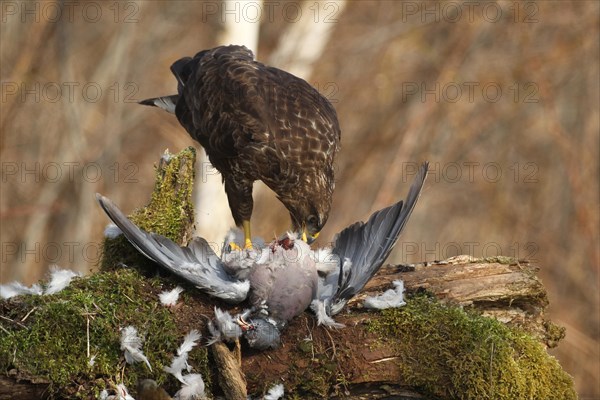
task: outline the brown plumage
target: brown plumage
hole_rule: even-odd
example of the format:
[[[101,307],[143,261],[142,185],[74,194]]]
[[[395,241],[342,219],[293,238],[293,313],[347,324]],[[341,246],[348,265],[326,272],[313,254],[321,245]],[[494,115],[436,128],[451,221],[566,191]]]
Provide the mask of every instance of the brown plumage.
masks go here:
[[[192,58],[186,57],[175,62],[171,68],[179,83],[177,95],[145,100],[142,104],[154,105],[175,113],[179,121],[193,138],[204,147],[212,164],[221,172],[231,211],[236,224],[245,228],[246,239],[249,239],[249,223],[253,208],[252,185],[255,180],[261,180],[274,191],[290,213],[293,229],[307,234],[309,239],[321,230],[328,218],[334,186],[334,157],[339,148],[340,130],[335,110],[328,100],[304,80],[286,72],[254,61],[252,52],[244,46],[223,46],[200,52]]]

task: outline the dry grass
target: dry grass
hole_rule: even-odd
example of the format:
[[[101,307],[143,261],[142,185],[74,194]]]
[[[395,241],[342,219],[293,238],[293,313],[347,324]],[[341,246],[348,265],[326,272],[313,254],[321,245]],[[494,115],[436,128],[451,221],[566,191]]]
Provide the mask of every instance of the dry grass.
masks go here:
[[[514,255],[537,260],[552,303],[552,319],[568,328],[567,338],[555,353],[574,378],[581,396],[599,396],[599,211],[599,3],[594,1],[519,3],[509,1],[462,8],[462,15],[452,14],[457,8],[434,2],[350,2],[343,14],[336,15],[335,31],[310,81],[335,102],[343,132],[343,149],[337,161],[338,179],[333,210],[323,237],[328,238],[340,228],[405,195],[415,163],[428,159],[435,168],[415,213],[391,262],[439,259],[459,253]],[[172,92],[176,85],[167,68],[174,59],[214,45],[221,25],[217,14],[206,16],[208,2],[151,2],[95,3],[103,13],[96,23],[92,7],[75,6],[73,21],[65,12],[58,22],[51,22],[54,10],[45,3],[2,2],[0,67],[2,71],[1,128],[2,185],[0,203],[3,280],[37,281],[52,262],[84,270],[93,269],[105,219],[93,201],[93,193],[100,190],[128,210],[139,205],[151,191],[152,165],[164,149],[178,150],[193,143],[175,119],[161,112],[138,106],[132,101]],[[261,192],[255,202],[255,233],[265,236],[287,229],[287,214],[270,193]],[[268,60],[289,23],[282,15],[283,1],[270,22],[262,22],[258,59]],[[22,14],[22,7],[35,10],[32,14]],[[502,10],[502,17],[494,22],[496,10]],[[97,87],[103,94],[95,100]]]

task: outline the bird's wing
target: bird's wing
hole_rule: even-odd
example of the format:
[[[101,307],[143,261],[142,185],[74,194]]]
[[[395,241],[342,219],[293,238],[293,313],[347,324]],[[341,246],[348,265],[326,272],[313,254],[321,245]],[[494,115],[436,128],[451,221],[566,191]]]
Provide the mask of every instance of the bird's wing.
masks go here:
[[[181,247],[169,239],[161,235],[145,232],[128,219],[112,201],[97,193],[97,201],[109,217],[121,230],[130,243],[145,256],[187,281],[193,284],[210,295],[232,303],[239,303],[245,299],[249,290],[249,282],[236,280],[226,273],[219,258],[204,239],[197,237],[185,247]]]
[[[427,175],[428,163],[424,162],[418,172],[405,200],[374,213],[366,223],[358,222],[346,228],[337,235],[332,253],[338,256],[340,261],[339,271],[337,275],[337,288],[331,299],[331,315],[338,313],[349,300],[359,292],[381,267],[389,255],[412,212],[418,199]]]
[[[255,71],[255,80],[259,88],[267,88],[258,91],[260,100],[248,102],[268,128],[264,136],[258,133],[254,136],[260,141],[268,141],[276,152],[276,157],[270,157],[270,161],[277,160],[277,165],[269,165],[270,169],[276,171],[287,181],[296,175],[297,170],[320,170],[333,163],[335,155],[339,148],[341,133],[335,109],[327,98],[321,94],[306,81],[282,70],[256,63],[262,69]],[[259,146],[258,151],[264,151]]]

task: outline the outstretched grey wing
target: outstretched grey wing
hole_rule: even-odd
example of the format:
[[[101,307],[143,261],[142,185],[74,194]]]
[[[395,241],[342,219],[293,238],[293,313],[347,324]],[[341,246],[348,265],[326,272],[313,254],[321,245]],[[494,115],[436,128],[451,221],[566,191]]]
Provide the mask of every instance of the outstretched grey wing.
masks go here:
[[[361,291],[369,280],[375,275],[388,257],[413,210],[416,204],[426,178],[429,164],[425,162],[421,166],[405,200],[374,213],[366,223],[358,222],[346,228],[337,235],[332,253],[338,256],[340,261],[340,268],[337,274],[337,289],[330,302],[331,307],[330,315],[336,315],[351,298]]]
[[[246,299],[249,289],[249,282],[236,280],[224,270],[221,261],[204,239],[197,237],[186,247],[181,247],[166,237],[153,233],[148,233],[142,230],[129,220],[112,201],[99,194],[95,194],[100,205],[109,217],[121,230],[130,243],[145,256],[187,281],[193,284],[210,295],[232,303],[238,303]]]

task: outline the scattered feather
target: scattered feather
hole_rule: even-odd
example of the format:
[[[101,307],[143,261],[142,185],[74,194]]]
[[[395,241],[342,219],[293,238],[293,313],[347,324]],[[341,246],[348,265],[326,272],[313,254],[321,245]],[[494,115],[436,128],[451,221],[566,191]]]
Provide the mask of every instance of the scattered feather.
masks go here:
[[[88,365],[91,367],[93,367],[95,365],[95,361],[96,355],[92,355],[89,359],[88,361]]]
[[[201,399],[206,397],[205,392],[205,385],[202,378],[202,374],[189,374],[184,377],[183,385],[181,389],[175,394],[174,399],[177,400],[192,400]]]
[[[211,343],[224,339],[229,341],[237,339],[242,335],[242,331],[236,320],[229,312],[220,310],[219,308],[215,307],[215,321],[216,325],[212,325],[212,321],[209,325],[209,330],[212,336]]]
[[[39,284],[34,284],[30,287],[26,286],[20,282],[14,280],[14,282],[2,285],[0,285],[0,297],[4,299],[8,299],[20,295],[40,295],[44,292]]]
[[[128,392],[127,387],[123,384],[118,384],[117,387],[117,395],[116,399],[119,400],[135,400]]]
[[[197,342],[201,337],[201,335],[197,330],[193,329],[184,337],[184,341],[178,350],[178,355],[181,355],[189,353],[197,344]]]
[[[270,388],[268,392],[264,397],[263,400],[278,400],[282,398],[283,398],[284,392],[284,385],[280,383]]]
[[[393,289],[389,289],[380,295],[376,296],[370,296],[366,297],[363,304],[365,308],[376,309],[380,309],[395,308],[400,307],[405,305],[404,296],[403,297],[404,289],[404,285],[403,281],[399,280],[393,281],[394,287]]]
[[[209,321],[207,326],[210,334],[210,338],[207,340],[207,344],[205,345],[209,346],[221,340],[222,340],[221,333],[214,323],[211,321]]]
[[[135,400],[128,392],[127,387],[123,384],[119,384],[116,388],[117,393],[113,395],[109,395],[108,391],[103,389],[99,396],[99,400]]]
[[[185,290],[182,287],[178,286],[177,287],[170,291],[164,291],[159,294],[159,298],[162,305],[167,306],[175,306],[179,298],[179,294]]]
[[[316,299],[311,302],[311,308],[317,317],[318,325],[323,325],[332,328],[340,329],[345,327],[345,325],[337,322],[331,317],[327,314],[324,302]]]
[[[82,275],[71,270],[65,269],[59,269],[54,265],[51,270],[50,276],[50,280],[44,292],[44,295],[48,295],[55,294],[61,291],[66,288],[74,277],[80,276]]]
[[[149,369],[153,371],[147,358],[143,353],[141,349],[142,345],[142,341],[137,332],[136,328],[132,326],[129,326],[122,329],[121,336],[121,348],[124,352],[126,362],[130,364],[141,361],[145,362]]]
[[[185,383],[183,375],[183,371],[185,370],[189,372],[190,368],[189,364],[187,362],[187,352],[184,356],[180,356],[174,357],[172,361],[170,366],[164,366],[163,369],[166,372],[173,375],[177,379],[181,382]]]
[[[114,239],[123,234],[120,228],[113,223],[109,223],[105,228],[104,232],[104,236],[109,239]]]
[[[177,351],[177,356],[173,358],[170,366],[163,367],[164,371],[171,374],[181,382],[186,383],[183,374],[184,369],[188,372],[191,370],[191,366],[187,362],[189,352],[197,345],[197,341],[201,338],[201,334],[196,330],[192,330],[184,337],[184,341]]]

